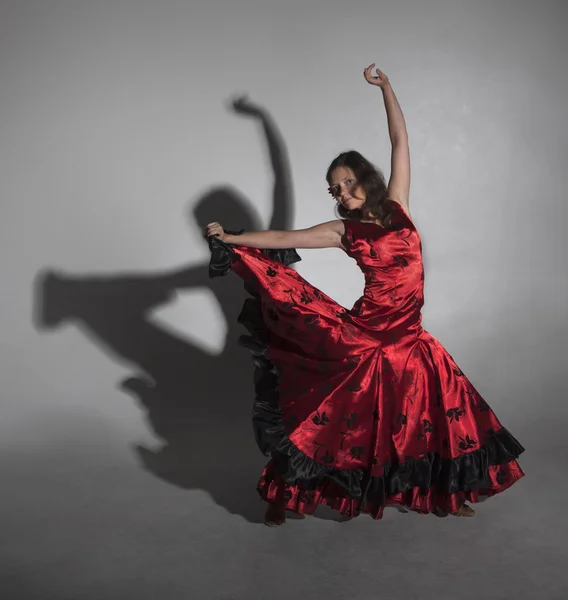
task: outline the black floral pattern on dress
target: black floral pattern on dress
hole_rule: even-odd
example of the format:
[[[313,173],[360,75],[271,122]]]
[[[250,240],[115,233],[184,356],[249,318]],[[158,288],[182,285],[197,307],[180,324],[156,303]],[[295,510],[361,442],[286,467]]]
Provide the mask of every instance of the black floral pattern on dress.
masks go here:
[[[400,255],[394,255],[393,258],[393,262],[395,266],[400,267],[407,267],[409,263],[408,262],[408,261],[404,256]]]
[[[300,299],[302,303],[307,305],[313,301],[312,299],[305,289],[304,287],[304,289],[301,293]]]
[[[267,276],[271,277],[275,277],[277,274],[277,270],[276,270],[270,266],[266,269],[266,272]]]
[[[290,300],[291,301],[281,301],[281,304],[287,308],[294,306],[298,306],[298,304],[294,297],[294,292],[296,291],[292,288],[289,288],[282,291],[289,296]]]
[[[450,423],[455,421],[459,422],[461,417],[465,416],[465,410],[458,408],[452,408],[448,410],[447,409],[446,416],[450,419]]]
[[[347,427],[351,429],[355,427],[357,423],[358,419],[358,414],[355,412],[351,412],[348,417],[347,417],[342,420],[346,423]]]
[[[458,437],[460,441],[459,446],[460,449],[465,451],[470,449],[476,447],[478,443],[477,440],[476,440],[467,435],[464,437],[466,438],[459,436]]]
[[[340,432],[340,433],[342,437],[340,444],[340,449],[343,450],[345,441],[352,435],[351,432],[342,432],[344,431]]]
[[[418,434],[418,439],[426,438],[426,434],[433,433],[434,431],[434,427],[432,423],[432,422],[427,419],[423,419],[422,423],[422,427]]]
[[[410,243],[407,238],[409,238],[412,233],[413,232],[407,229],[399,229],[396,234],[401,240],[404,243],[408,246],[410,246]]]
[[[361,446],[352,446],[350,449],[350,454],[352,458],[359,460],[363,457],[364,453],[364,448]]]
[[[321,414],[318,410],[316,414],[312,419],[313,423],[319,426],[324,426],[331,422],[329,417],[325,411],[324,410]]]
[[[322,463],[325,464],[332,464],[334,461],[334,456],[331,452],[327,451],[326,451],[324,455],[321,459]]]

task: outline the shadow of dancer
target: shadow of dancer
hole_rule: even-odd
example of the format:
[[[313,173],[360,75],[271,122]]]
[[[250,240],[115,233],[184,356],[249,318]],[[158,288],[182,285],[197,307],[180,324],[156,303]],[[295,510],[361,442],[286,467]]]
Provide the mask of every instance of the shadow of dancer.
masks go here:
[[[159,478],[180,487],[206,490],[219,505],[254,522],[261,522],[261,506],[255,488],[265,460],[255,444],[250,420],[254,395],[251,355],[237,344],[238,336],[245,331],[236,321],[246,295],[238,278],[209,279],[208,263],[153,275],[103,276],[70,277],[45,269],[36,278],[35,318],[37,329],[53,328],[65,321],[73,321],[95,342],[116,358],[136,366],[143,373],[121,382],[121,388],[136,396],[145,411],[150,427],[163,444],[159,451],[137,446],[136,451],[143,466]],[[171,300],[179,289],[207,287],[215,294],[228,326],[224,349],[220,355],[211,355],[152,321],[149,314],[155,307]],[[243,98],[234,101],[232,106],[237,113],[257,119],[262,126],[268,145],[274,175],[273,208],[268,229],[285,229],[291,226],[293,201],[290,175],[285,147],[277,128],[267,112]],[[194,219],[201,233],[208,222],[222,219],[227,228],[256,230],[262,228],[252,208],[232,188],[214,188],[199,200],[193,210]]]

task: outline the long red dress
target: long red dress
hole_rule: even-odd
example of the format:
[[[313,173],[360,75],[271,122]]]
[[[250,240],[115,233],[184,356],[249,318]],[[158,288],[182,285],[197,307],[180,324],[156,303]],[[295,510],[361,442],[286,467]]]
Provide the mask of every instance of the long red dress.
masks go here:
[[[421,326],[424,276],[420,235],[399,203],[392,202],[394,211],[390,228],[346,219],[343,246],[365,274],[364,294],[348,311],[307,281],[288,265],[299,258],[294,251],[267,251],[226,244],[210,237],[212,251],[211,276],[224,274],[231,269],[241,277],[252,297],[247,300],[239,319],[252,335],[241,337],[241,343],[251,350],[256,368],[253,420],[258,447],[270,458],[257,487],[263,500],[284,502],[286,509],[310,515],[321,502],[352,518],[363,511],[380,520],[386,505],[400,505],[422,513],[445,514],[456,511],[464,500],[475,502],[503,491],[524,475],[516,459],[525,449],[504,427],[443,346]]]

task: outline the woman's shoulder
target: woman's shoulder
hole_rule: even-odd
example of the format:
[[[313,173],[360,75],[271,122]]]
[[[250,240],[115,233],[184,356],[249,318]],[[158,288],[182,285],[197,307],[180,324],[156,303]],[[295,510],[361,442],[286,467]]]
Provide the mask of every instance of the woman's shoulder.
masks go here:
[[[345,230],[345,220],[341,219],[335,219],[335,220],[324,222],[317,225],[315,227],[323,229],[329,230],[342,235]]]

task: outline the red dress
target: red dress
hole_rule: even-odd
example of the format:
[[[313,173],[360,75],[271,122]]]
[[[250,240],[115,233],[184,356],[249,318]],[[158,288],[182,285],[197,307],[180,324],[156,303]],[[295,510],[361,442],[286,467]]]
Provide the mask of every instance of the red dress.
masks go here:
[[[525,449],[504,427],[443,346],[421,326],[424,276],[420,236],[401,205],[392,201],[394,211],[390,228],[346,219],[343,246],[365,274],[364,294],[348,311],[307,281],[288,265],[299,258],[294,251],[267,251],[225,244],[214,238],[210,240],[212,251],[211,276],[223,274],[231,269],[241,277],[252,297],[247,300],[239,319],[252,335],[241,337],[241,343],[251,350],[256,368],[253,420],[258,447],[270,458],[257,487],[263,500],[284,502],[286,509],[310,515],[321,502],[350,517],[365,512],[379,520],[386,505],[401,505],[422,513],[445,514],[456,511],[464,500],[475,502],[503,491],[524,475],[516,459]]]

